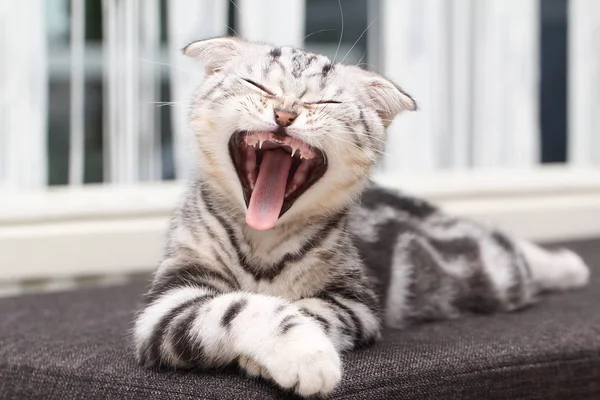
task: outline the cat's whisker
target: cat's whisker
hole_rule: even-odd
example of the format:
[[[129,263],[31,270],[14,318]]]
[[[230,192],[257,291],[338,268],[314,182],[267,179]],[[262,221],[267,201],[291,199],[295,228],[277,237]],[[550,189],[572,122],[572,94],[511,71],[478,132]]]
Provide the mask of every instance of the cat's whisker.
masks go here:
[[[236,37],[241,38],[241,37],[233,28],[228,25],[225,25],[226,28],[235,34]]]
[[[365,50],[360,58],[357,63],[356,66],[358,66],[362,65],[361,63],[365,56],[366,56],[367,51],[365,48]]]
[[[331,115],[328,111],[322,110],[323,111],[319,112],[315,118],[316,123],[325,117],[331,116]]]
[[[374,140],[380,143],[384,144],[386,143],[385,140],[381,139],[369,134],[366,134],[358,132],[351,133],[357,136],[366,137],[372,140]]]
[[[231,5],[233,5],[236,10],[237,10],[239,16],[240,14],[241,16],[241,11],[235,2],[236,1],[230,0],[229,1]]]
[[[373,69],[377,68],[375,66],[371,64],[359,62],[362,60],[362,56],[360,61],[359,59],[359,61],[356,65],[357,67],[366,66],[372,69]]]
[[[340,12],[341,20],[341,29],[340,36],[336,50],[332,61],[331,62],[332,65],[335,65],[336,59],[340,49],[343,38],[344,32],[344,17],[343,10],[341,2],[341,0],[338,0],[338,4]],[[330,85],[326,85],[322,96],[320,100],[322,101],[325,97],[327,93],[327,91],[330,87]],[[327,106],[326,104],[324,108],[328,107]]]
[[[341,30],[340,37],[339,39],[337,48],[333,59],[332,64],[334,64],[338,54],[343,38],[344,32],[344,16],[342,7],[341,0],[338,0],[338,4],[340,12],[341,18]]]
[[[354,100],[347,100],[347,99],[343,101],[343,103],[350,104],[361,104],[361,102],[357,99],[353,101]],[[326,111],[329,104],[325,104],[321,109],[317,111],[317,116],[322,113]],[[323,100],[327,94],[327,89],[330,87],[328,86],[327,86],[323,95],[321,98],[321,100]],[[342,115],[344,114],[339,114]]]
[[[361,34],[348,51],[340,63],[343,63],[347,57],[358,43],[360,40],[366,33],[371,26],[376,22],[378,18],[376,18],[369,24]]]
[[[356,148],[362,151],[365,151],[359,147],[359,146],[352,142],[335,135],[333,136],[332,137],[336,140],[341,141],[351,145]],[[388,154],[384,151],[383,151],[376,149],[369,149],[371,150],[382,155],[386,155]]]
[[[339,163],[343,163],[341,158],[340,155],[339,143],[335,141],[334,142],[336,147],[335,151],[332,147],[332,151],[333,153],[336,157]]]
[[[370,121],[370,119],[366,118],[357,118],[355,119],[343,119],[343,121],[348,122],[353,122],[366,121]],[[390,119],[380,118],[381,121],[386,122],[391,122],[394,121]],[[342,116],[343,118],[343,115],[339,115]]]
[[[315,34],[323,32],[332,31],[336,31],[336,29],[322,29],[315,31],[309,34],[302,38],[302,40],[304,40],[309,37]]]
[[[172,107],[186,106],[186,103],[184,102],[149,102],[149,104],[154,104],[158,107],[163,107],[167,106]]]
[[[164,66],[182,71],[182,72],[191,73],[195,72],[195,71],[175,65],[163,62],[151,60],[149,59],[141,58],[138,60],[145,62],[161,66]]]

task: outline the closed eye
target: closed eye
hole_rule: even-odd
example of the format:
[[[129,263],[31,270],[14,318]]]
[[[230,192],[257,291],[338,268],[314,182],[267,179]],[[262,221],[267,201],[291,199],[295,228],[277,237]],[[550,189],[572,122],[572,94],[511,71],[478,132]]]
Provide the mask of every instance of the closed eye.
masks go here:
[[[243,80],[259,89],[260,90],[272,96],[276,95],[275,94],[267,89],[262,85],[249,79],[243,78],[242,78]]]
[[[311,105],[326,104],[339,104],[343,103],[341,101],[333,100],[320,100],[320,101],[304,103],[307,104]]]

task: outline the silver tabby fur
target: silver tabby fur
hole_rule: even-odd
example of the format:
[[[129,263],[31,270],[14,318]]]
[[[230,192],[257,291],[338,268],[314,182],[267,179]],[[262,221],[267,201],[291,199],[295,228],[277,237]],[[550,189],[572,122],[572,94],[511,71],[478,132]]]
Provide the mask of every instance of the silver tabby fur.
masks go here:
[[[540,291],[584,286],[589,272],[579,257],[567,251],[551,252],[470,221],[448,216],[427,202],[369,184],[369,176],[384,147],[386,125],[399,113],[416,109],[414,101],[396,85],[376,74],[332,62],[326,57],[287,47],[277,47],[230,38],[217,38],[191,43],[184,53],[203,62],[207,73],[192,102],[189,125],[197,137],[198,169],[173,219],[164,259],[157,269],[146,306],[136,318],[134,336],[139,363],[149,367],[164,366],[183,368],[218,367],[235,363],[250,375],[261,376],[305,396],[330,393],[342,379],[341,353],[378,340],[382,322],[401,328],[413,322],[454,318],[465,313],[511,311],[532,303]],[[329,160],[327,173],[293,204],[273,229],[258,232],[245,225],[245,206],[242,190],[228,152],[228,140],[236,130],[274,130],[273,110],[276,106],[296,110],[299,116],[286,133],[322,150]],[[274,94],[270,96],[243,79],[258,82]],[[333,99],[341,103],[310,105],[321,99]]]

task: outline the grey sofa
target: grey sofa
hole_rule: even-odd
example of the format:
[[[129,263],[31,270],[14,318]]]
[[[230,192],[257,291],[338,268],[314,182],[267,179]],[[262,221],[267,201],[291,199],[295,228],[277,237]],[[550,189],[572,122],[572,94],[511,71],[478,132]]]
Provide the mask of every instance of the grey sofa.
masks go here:
[[[458,320],[416,326],[402,331],[386,330],[382,341],[371,347],[346,355],[343,383],[329,398],[339,399],[600,399],[600,240],[571,242],[567,246],[581,253],[593,268],[592,283],[586,290],[547,296],[538,305],[518,313],[489,316],[475,316]],[[146,371],[135,364],[128,335],[134,313],[140,303],[145,283],[134,283],[118,287],[82,290],[68,293],[25,296],[0,300],[0,399],[145,399],[282,399],[296,397],[262,381],[245,378],[233,368],[216,371]]]

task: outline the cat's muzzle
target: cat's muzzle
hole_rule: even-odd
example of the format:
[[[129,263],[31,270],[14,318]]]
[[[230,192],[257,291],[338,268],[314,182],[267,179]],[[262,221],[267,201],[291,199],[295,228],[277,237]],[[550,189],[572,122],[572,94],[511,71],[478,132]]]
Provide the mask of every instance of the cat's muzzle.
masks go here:
[[[257,226],[269,226],[266,220],[270,218],[271,223],[286,212],[301,195],[323,176],[327,168],[326,156],[322,151],[298,139],[281,132],[253,131],[239,131],[233,134],[229,142],[229,151],[243,189],[244,196],[250,217],[256,207]]]

